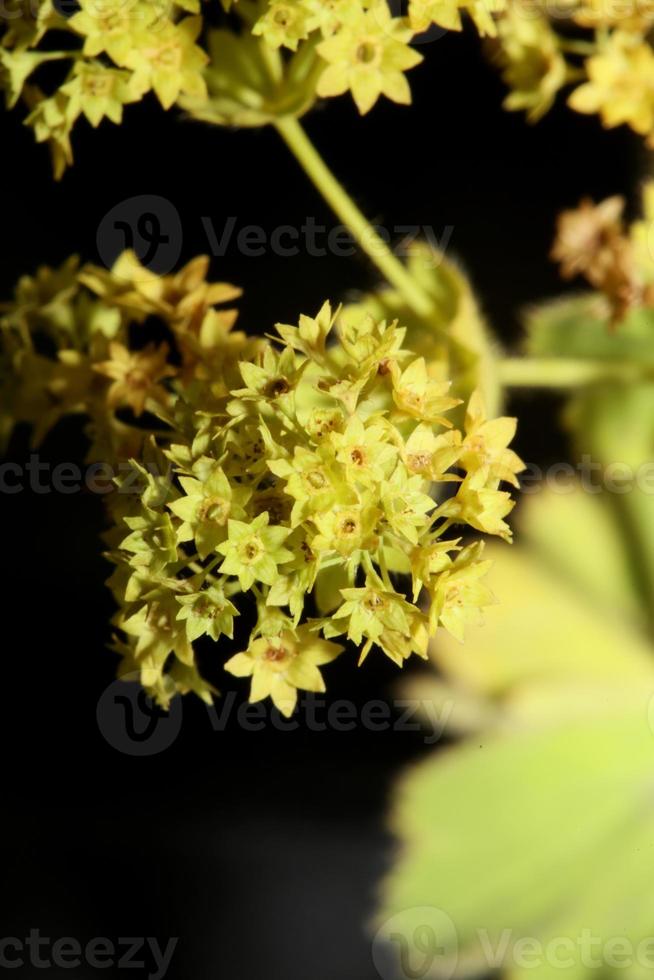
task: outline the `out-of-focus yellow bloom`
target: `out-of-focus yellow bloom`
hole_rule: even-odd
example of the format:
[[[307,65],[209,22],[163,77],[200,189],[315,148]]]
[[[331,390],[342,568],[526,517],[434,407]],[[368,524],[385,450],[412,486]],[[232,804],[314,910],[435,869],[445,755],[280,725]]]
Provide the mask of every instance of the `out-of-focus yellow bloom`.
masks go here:
[[[170,23],[153,32],[146,31],[137,36],[135,46],[131,48],[124,62],[133,72],[129,85],[137,97],[152,89],[165,109],[169,109],[181,94],[200,99],[207,97],[207,91],[202,72],[208,61],[208,56],[195,42],[202,27],[202,19],[198,17],[188,17],[176,24]]]
[[[511,90],[504,103],[508,110],[525,110],[530,121],[537,121],[550,109],[559,91],[568,80],[568,67],[561,50],[559,39],[544,16],[528,15],[519,4],[509,7],[504,17],[500,18],[498,27],[499,43],[498,61],[503,66],[503,79]]]
[[[273,48],[286,47],[293,51],[297,50],[299,42],[307,39],[309,35],[310,19],[310,14],[301,0],[274,0],[268,7],[264,15],[257,22],[253,30],[254,36],[262,36]]]
[[[131,351],[118,342],[112,342],[109,349],[110,359],[95,365],[95,370],[113,381],[107,392],[107,404],[113,408],[123,405],[129,405],[137,416],[142,414],[149,399],[164,405],[169,401],[169,392],[159,383],[164,379],[172,376],[177,372],[167,361],[169,350],[167,343],[157,347],[152,344],[140,351]]]
[[[587,60],[586,65],[589,81],[576,89],[569,98],[570,106],[581,113],[599,113],[605,126],[609,129],[626,123],[638,133],[649,138],[648,142],[654,145],[654,52],[649,44],[620,30],[611,34],[598,53]]]
[[[433,23],[448,30],[462,31],[462,11],[467,11],[482,36],[496,36],[497,30],[494,15],[506,10],[506,0],[409,0],[409,21],[414,31],[422,33]]]

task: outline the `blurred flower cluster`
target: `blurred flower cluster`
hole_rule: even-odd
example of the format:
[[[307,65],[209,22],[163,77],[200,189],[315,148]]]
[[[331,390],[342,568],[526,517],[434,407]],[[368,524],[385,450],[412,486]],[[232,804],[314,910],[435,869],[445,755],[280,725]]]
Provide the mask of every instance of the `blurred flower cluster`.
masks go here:
[[[654,4],[649,0],[537,0],[511,0],[500,17],[495,54],[503,70],[504,79],[511,90],[505,104],[508,109],[525,110],[533,121],[549,110],[556,96],[563,88],[574,85],[568,101],[572,108],[583,114],[599,114],[605,127],[610,128],[625,124],[646,138],[649,145],[654,145],[654,53],[650,35],[654,24]]]
[[[281,117],[302,115],[319,98],[351,93],[361,113],[369,111],[382,94],[404,105],[412,100],[405,72],[423,59],[409,42],[433,22],[449,29],[461,29],[461,13],[467,10],[482,34],[495,34],[494,15],[507,0],[411,0],[406,17],[393,16],[385,0],[233,0],[210,0],[85,0],[55,4],[52,0],[8,0],[0,33],[0,80],[9,108],[21,101],[30,109],[26,119],[39,142],[48,142],[57,178],[72,161],[71,133],[82,116],[95,128],[105,118],[120,124],[124,105],[139,101],[152,91],[165,110],[177,103],[195,116],[214,123],[244,126],[265,124]]]
[[[623,217],[626,201],[620,196],[613,196],[596,205],[586,199],[575,209],[563,212],[558,219],[557,237],[552,252],[553,259],[560,263],[562,275],[566,278],[581,276],[607,300],[614,324],[621,321],[630,310],[654,307],[654,253],[651,232],[654,215],[654,183],[647,181],[643,194],[643,217],[627,227]]]
[[[12,301],[0,306],[0,432],[5,445],[16,422],[26,422],[34,427],[34,442],[38,443],[64,415],[81,414],[88,419],[89,461],[102,461],[113,467],[121,459],[140,458],[150,434],[155,412],[167,410],[174,393],[182,384],[188,393],[220,364],[222,373],[234,372],[237,358],[257,346],[242,333],[231,331],[238,313],[230,305],[242,292],[228,283],[207,283],[208,258],[199,256],[175,275],[158,276],[145,268],[129,250],[118,259],[111,271],[71,259],[55,270],[45,267],[19,280]]]
[[[21,98],[30,110],[27,120],[39,142],[49,142],[56,177],[72,162],[71,133],[77,120],[83,115],[94,128],[105,118],[120,124],[124,105],[138,101],[153,90],[163,107],[168,109],[182,93],[200,98],[207,93],[202,71],[208,59],[205,51],[195,43],[203,27],[197,0],[83,0],[69,17],[64,14],[65,5],[56,6],[51,0],[10,0],[4,15],[4,29],[0,41],[0,66],[7,105],[12,108]]]
[[[400,666],[413,652],[426,657],[428,640],[441,625],[461,639],[465,624],[493,599],[483,580],[489,563],[482,558],[483,542],[452,535],[454,525],[510,539],[506,518],[514,503],[500,482],[516,485],[522,462],[509,448],[516,420],[486,418],[480,393],[470,396],[460,431],[447,418],[460,403],[438,372],[404,346],[405,328],[353,308],[345,317],[325,303],[315,318],[302,316],[298,326],[277,325],[277,339],[251,339],[233,330],[235,310],[214,308],[239,296],[234,286],[206,282],[207,259],[197,258],[176,275],[159,277],[143,268],[132,253],[124,253],[111,271],[75,263],[22,280],[2,319],[3,427],[7,436],[15,420],[33,423],[38,439],[65,413],[87,415],[91,459],[114,463],[116,490],[108,496],[111,527],[106,538],[115,570],[109,583],[118,602],[115,648],[124,658],[122,672],[138,671],[146,688],[165,706],[176,692],[193,690],[208,700],[214,689],[200,676],[193,644],[203,636],[232,639],[236,595],[248,593],[258,612],[248,646],[224,664],[233,675],[252,677],[251,700],[271,696],[280,711],[292,712],[297,689],[324,690],[319,668],[343,650],[334,638],[346,638],[359,648],[362,661],[374,645]],[[307,617],[306,601],[313,603],[315,615]]]

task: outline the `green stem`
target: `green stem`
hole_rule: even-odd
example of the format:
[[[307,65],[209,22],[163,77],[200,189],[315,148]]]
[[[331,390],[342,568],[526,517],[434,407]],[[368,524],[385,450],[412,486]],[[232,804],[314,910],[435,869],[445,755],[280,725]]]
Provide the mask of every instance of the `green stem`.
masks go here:
[[[509,357],[500,359],[496,364],[500,383],[507,387],[540,387],[565,389],[605,380],[623,382],[644,377],[644,367],[633,362],[620,362],[601,360],[586,360],[570,358],[532,358]]]
[[[384,548],[383,541],[378,551],[377,558],[381,573],[383,583],[389,591],[395,591],[389,574]]]
[[[372,260],[383,275],[399,292],[407,304],[419,318],[428,318],[433,311],[433,302],[408,272],[386,243],[374,229],[327,166],[309,139],[296,117],[286,116],[275,120],[276,128],[312,182],[339,218],[349,229],[355,240]]]

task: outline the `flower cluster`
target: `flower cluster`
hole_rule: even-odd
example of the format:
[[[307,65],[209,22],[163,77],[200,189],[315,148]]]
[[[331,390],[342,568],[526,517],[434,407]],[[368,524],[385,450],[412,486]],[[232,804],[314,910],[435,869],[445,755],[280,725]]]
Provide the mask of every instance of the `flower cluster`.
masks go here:
[[[235,286],[206,282],[207,259],[197,258],[176,275],[158,277],[142,267],[132,253],[124,253],[110,271],[72,261],[21,280],[1,319],[3,385],[2,428],[7,436],[15,419],[33,423],[37,440],[65,413],[82,413],[88,417],[89,458],[117,464],[116,489],[109,497],[108,555],[116,566],[109,583],[117,602],[115,649],[123,659],[121,673],[138,672],[145,687],[165,706],[176,692],[194,691],[209,701],[214,690],[198,671],[196,643],[204,637],[234,639],[234,622],[246,601],[256,608],[256,622],[245,650],[228,658],[224,667],[235,676],[250,676],[252,701],[270,695],[281,712],[292,712],[298,690],[323,691],[320,668],[339,655],[346,639],[359,648],[361,662],[375,646],[400,666],[413,653],[425,657],[429,637],[441,626],[462,639],[464,624],[493,599],[482,579],[487,568],[481,540],[464,542],[452,527],[511,538],[506,518],[514,503],[500,483],[514,484],[522,462],[508,447],[515,431],[515,419],[486,419],[482,397],[475,392],[464,409],[461,431],[447,418],[461,406],[439,368],[404,347],[405,328],[355,309],[342,314],[325,303],[315,318],[302,315],[298,326],[277,325],[277,339],[249,338],[233,330],[235,310],[215,308],[238,297]]]
[[[111,270],[79,263],[75,256],[58,269],[40,268],[34,277],[22,276],[12,301],[0,306],[0,431],[6,441],[16,420],[32,424],[37,444],[65,414],[85,415],[90,443],[89,460],[114,464],[130,457],[141,458],[150,433],[160,426],[154,415],[167,411],[182,384],[189,398],[196,386],[210,377],[217,362],[224,372],[257,343],[232,330],[238,313],[229,304],[240,296],[240,289],[227,283],[207,283],[208,257],[197,257],[177,274],[160,277],[143,267],[131,251],[122,254]]]
[[[65,5],[57,5],[49,0],[10,0],[4,14],[5,29],[0,38],[0,73],[8,107],[22,100],[30,110],[26,120],[38,141],[49,143],[56,177],[72,162],[71,133],[77,120],[83,116],[95,128],[105,118],[120,123],[124,105],[140,100],[152,90],[164,108],[171,107],[182,93],[199,99],[207,94],[202,72],[209,57],[196,42],[203,25],[199,0],[80,0],[71,16],[64,15]]]
[[[163,455],[173,468],[173,484],[139,466],[145,487],[139,510],[123,517],[131,532],[114,548],[113,590],[121,607],[114,623],[125,637],[117,644],[129,670],[139,669],[144,684],[164,705],[176,691],[192,689],[210,697],[197,672],[192,645],[202,635],[233,637],[237,595],[246,593],[256,602],[257,618],[246,649],[227,660],[226,671],[251,678],[251,701],[270,695],[282,713],[293,711],[297,689],[324,691],[319,668],[340,654],[345,638],[359,648],[361,662],[375,646],[400,666],[413,652],[425,657],[429,637],[442,625],[461,638],[464,623],[492,599],[481,579],[486,570],[481,541],[467,544],[447,533],[457,524],[506,538],[511,534],[505,519],[514,504],[500,481],[514,484],[522,463],[508,447],[516,426],[513,419],[486,420],[480,395],[471,397],[462,433],[446,417],[458,402],[449,392],[449,383],[432,379],[425,362],[403,347],[405,331],[400,326],[363,315],[355,325],[344,325],[326,303],[315,318],[301,316],[299,326],[277,325],[279,340],[238,361],[239,383],[213,382],[215,402],[193,413],[182,396],[174,409]]]
[[[552,251],[552,258],[560,263],[562,275],[566,278],[581,276],[608,301],[612,323],[618,323],[633,309],[654,308],[654,242],[652,235],[654,216],[654,182],[647,182],[643,194],[643,218],[626,227],[623,216],[626,201],[620,196],[611,197],[596,205],[585,199],[576,209],[563,212],[559,217],[557,235]]]
[[[526,0],[511,0],[499,18],[496,56],[503,70],[504,78],[511,91],[505,103],[508,109],[524,109],[534,121],[550,108],[558,92],[567,86],[575,85],[569,96],[569,105],[579,113],[599,115],[605,127],[610,128],[625,124],[646,138],[648,145],[654,145],[654,52],[651,38],[654,25],[654,4],[649,0],[567,0],[563,3],[541,0],[536,5]]]
[[[164,110],[177,104],[207,122],[260,126],[280,117],[301,115],[319,98],[351,93],[361,113],[368,112],[382,94],[403,105],[412,99],[405,72],[423,59],[409,42],[432,23],[459,31],[462,11],[467,10],[482,34],[495,34],[495,14],[503,9],[507,0],[411,0],[406,18],[392,15],[386,0],[235,0],[229,17],[218,0],[201,5],[199,0],[81,0],[72,7],[46,0],[9,0],[0,32],[0,82],[9,108],[21,101],[29,110],[26,120],[38,141],[49,145],[57,178],[73,160],[71,133],[81,117],[96,128],[104,118],[120,124],[124,107],[153,92]],[[222,18],[227,26],[215,28]]]

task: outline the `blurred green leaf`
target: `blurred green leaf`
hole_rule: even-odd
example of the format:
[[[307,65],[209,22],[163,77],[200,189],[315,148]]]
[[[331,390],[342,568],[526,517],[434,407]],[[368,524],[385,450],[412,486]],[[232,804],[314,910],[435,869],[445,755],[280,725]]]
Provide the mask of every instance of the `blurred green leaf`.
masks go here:
[[[543,728],[520,734],[508,733],[478,738],[418,767],[399,788],[394,826],[404,845],[397,866],[384,885],[380,922],[398,917],[409,945],[414,941],[425,905],[439,908],[453,921],[458,939],[457,949],[444,947],[431,965],[430,975],[451,971],[456,952],[458,974],[487,973],[501,965],[488,954],[509,938],[502,960],[509,976],[583,976],[593,971],[580,960],[583,948],[578,939],[587,931],[603,943],[615,937],[626,937],[636,947],[654,925],[654,817],[652,813],[654,738],[647,724],[647,700],[652,688],[645,685],[628,713]],[[513,943],[526,938],[536,939],[544,947],[540,965],[524,966]],[[547,946],[560,937],[570,937],[571,963],[567,970],[548,958]]]
[[[567,422],[573,430],[577,451],[588,456],[603,467],[603,479],[609,492],[606,496],[619,523],[621,535],[629,550],[632,567],[651,630],[654,636],[654,384],[643,381],[629,385],[604,383],[586,387],[572,401],[567,411]]]
[[[546,357],[587,358],[598,360],[634,361],[641,365],[654,365],[654,309],[637,309],[630,312],[624,320],[612,329],[610,325],[610,312],[605,301],[600,295],[591,293],[556,300],[533,308],[527,313],[525,325],[527,333],[526,350],[532,356]]]
[[[636,609],[627,560],[605,499],[582,494],[558,495],[549,492],[530,500],[523,516],[524,544],[512,548],[495,546],[491,584],[502,600],[487,612],[485,625],[470,630],[463,646],[444,636],[432,651],[446,678],[437,684],[436,699],[441,709],[449,690],[454,728],[473,730],[469,715],[477,703],[477,732],[464,743],[421,764],[397,789],[393,825],[402,845],[396,865],[385,881],[379,911],[380,936],[421,963],[425,907],[436,907],[453,922],[456,941],[447,929],[424,977],[488,973],[501,966],[510,977],[584,977],[594,972],[635,976],[648,971],[636,962],[618,970],[612,957],[610,940],[626,939],[635,950],[654,930],[654,745],[651,700],[654,694],[654,663],[651,645],[631,617]],[[530,958],[518,942],[532,939]],[[606,962],[590,965],[603,949]],[[419,693],[428,698],[431,681]],[[596,939],[589,950],[583,936]],[[654,967],[654,940],[649,953]]]

